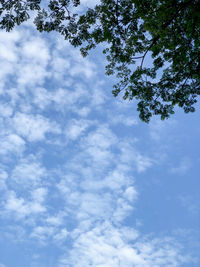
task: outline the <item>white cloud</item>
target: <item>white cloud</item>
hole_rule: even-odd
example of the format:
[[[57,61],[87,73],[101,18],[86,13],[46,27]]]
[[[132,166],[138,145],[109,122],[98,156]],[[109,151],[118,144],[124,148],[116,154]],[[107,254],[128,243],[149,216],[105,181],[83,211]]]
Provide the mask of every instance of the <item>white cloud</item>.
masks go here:
[[[33,238],[35,238],[40,241],[40,242],[45,244],[46,239],[54,235],[54,229],[53,227],[41,226],[37,226],[37,228],[36,226],[30,236]]]
[[[59,53],[57,52],[58,53],[53,53],[53,56],[51,62],[51,66],[53,71],[52,74],[53,77],[58,80],[62,80],[65,79],[66,75],[67,72],[68,74],[68,71],[71,65],[71,63],[69,59],[68,60],[65,58],[61,57]],[[67,80],[69,81],[69,76]]]
[[[22,219],[26,217],[27,216],[37,215],[38,214],[43,213],[46,211],[46,207],[43,204],[45,197],[47,192],[45,188],[41,188],[34,191],[32,193],[33,195],[31,199],[29,200],[26,199],[21,197],[17,197],[15,192],[14,191],[8,192],[7,200],[6,201],[4,206],[5,212],[11,215],[15,215],[13,216],[17,219]],[[34,195],[39,193],[36,191],[38,190],[42,191],[42,195],[40,191],[40,197],[37,199],[35,199]]]
[[[20,98],[21,97],[19,93],[21,93],[21,90],[19,90],[15,88],[3,88],[2,93],[2,95],[6,96],[5,95],[10,99],[9,103],[7,103],[7,107],[8,107],[14,111],[14,107],[16,106],[17,102],[19,102]]]
[[[5,77],[9,76],[8,75],[13,73],[14,72],[13,68],[13,64],[10,62],[4,61],[6,62],[1,62],[0,66],[1,68],[0,74],[0,78],[2,82],[2,87],[5,86]]]
[[[76,140],[79,136],[83,134],[91,124],[91,121],[87,120],[78,120],[72,119],[74,120],[71,120],[69,125],[67,127],[66,131],[66,135],[69,139]]]
[[[85,106],[81,107],[77,107],[77,103],[80,103],[79,104],[85,100],[88,96],[88,94],[87,90],[83,86],[79,84],[76,84],[72,86],[73,89],[69,88],[66,86],[63,88],[57,88],[54,90],[45,90],[47,89],[41,87],[35,88],[31,90],[33,97],[30,101],[42,110],[52,108],[57,111],[61,112],[65,115],[66,111],[70,112],[74,112],[80,115],[81,116],[87,116],[91,109]]]
[[[52,94],[52,101],[56,104],[58,105],[58,109],[60,105],[64,106],[65,109],[66,107],[71,109],[74,104],[77,104],[77,102],[81,102],[81,99],[85,98],[88,94],[82,85],[78,84],[77,84],[73,86],[73,89],[66,89],[61,88],[57,90],[56,91],[56,92]]]
[[[5,60],[9,62],[16,62],[18,58],[17,59],[17,54],[13,51],[10,49],[8,49],[8,45],[6,44],[0,43],[0,54],[1,59]]]
[[[148,240],[139,240],[137,231],[127,228],[120,227],[116,228],[109,223],[104,223],[98,225],[90,230],[79,235],[74,241],[74,246],[72,251],[67,255],[62,257],[59,264],[59,267],[67,267],[73,265],[78,267],[91,266],[106,266],[113,266],[120,267],[125,266],[130,267],[134,266],[138,267],[165,266],[180,266],[180,264],[189,262],[190,258],[187,256],[182,256],[178,245],[168,238]]]
[[[82,117],[87,117],[89,114],[91,110],[89,107],[85,106],[81,107],[83,108],[77,108],[73,110],[77,113],[75,114],[77,114]]]
[[[46,67],[50,58],[48,46],[48,43],[41,38],[31,35],[30,32],[23,28],[19,31],[13,31],[7,34],[1,33],[2,38],[0,38],[1,65],[1,70],[0,75],[3,82],[6,86],[6,80],[10,74],[14,74],[19,87],[20,86],[33,86],[37,84],[42,84],[44,80],[48,75],[48,70],[47,72]]]
[[[102,177],[95,177],[97,178],[93,177],[83,180],[80,185],[85,190],[99,191],[105,188],[108,189],[109,189],[117,193],[121,193],[122,187],[130,185],[133,181],[133,177],[131,183],[131,178],[125,173],[120,170],[119,166],[116,167],[118,168],[116,168],[108,173],[109,174],[105,174],[105,176],[102,180]]]
[[[47,176],[47,172],[45,168],[38,162],[33,158],[35,157],[30,157],[27,159],[22,159],[15,167],[12,172],[12,176],[11,177],[12,179],[18,186],[26,188],[27,187],[34,187],[43,182],[44,178],[48,177]]]
[[[112,160],[113,163],[113,158],[112,147],[116,142],[117,141],[116,137],[108,127],[104,126],[99,126],[96,130],[92,131],[86,136],[81,139],[80,147],[82,151],[78,157],[82,157],[82,160],[87,164],[95,166],[96,169],[101,169],[107,165],[109,165]]]
[[[1,103],[0,106],[0,113],[2,117],[10,117],[12,115],[13,111],[12,107],[7,104]]]
[[[52,133],[58,134],[60,133],[60,129],[58,125],[54,122],[49,121],[49,119],[45,118],[45,117],[38,114],[36,115],[21,113],[17,112],[13,119],[13,126],[17,133],[21,135],[30,141],[40,141],[45,139],[45,134],[49,132]]]
[[[91,193],[85,193],[80,197],[80,202],[79,211],[77,211],[77,216],[78,220],[81,220],[93,217],[95,219],[102,220],[100,219],[105,219],[110,217],[113,211],[113,202],[112,195],[108,193],[103,193],[105,194],[100,195],[96,193],[95,194]]]
[[[83,58],[78,48],[76,49],[72,48],[72,47],[69,43],[62,39],[58,38],[55,43],[54,43],[57,49],[53,52],[52,57],[52,64],[51,64],[53,72],[52,75],[57,79],[67,77],[67,81],[76,78],[74,77],[78,77],[82,79],[92,79],[96,76],[97,72],[97,68],[95,63],[88,58]],[[67,72],[68,76],[65,76]]]
[[[70,161],[68,161],[67,165],[70,172],[64,173],[62,178],[57,187],[63,195],[68,207],[68,212],[73,214],[80,225],[82,221],[90,221],[89,225],[93,222],[101,220],[109,220],[117,222],[121,222],[133,208],[138,194],[133,184],[134,180],[130,175],[130,164],[132,164],[132,159],[129,161],[124,160],[124,163],[121,162],[122,156],[125,152],[123,149],[124,143],[119,143],[116,134],[115,136],[108,126],[103,125],[99,126],[87,133],[79,141],[79,145],[82,150],[72,157]],[[118,150],[114,152],[113,147]],[[129,151],[131,151],[131,147],[129,147]]]
[[[49,91],[44,88],[40,87],[35,87],[37,88],[33,88],[32,92],[33,96],[33,101],[32,99],[33,104],[34,104],[38,107],[43,110],[44,109],[49,105],[50,105],[52,101],[51,97],[51,93]]]
[[[46,220],[47,224],[52,225],[58,226],[63,224],[63,215],[61,214],[56,215],[58,216],[48,216]]]
[[[67,237],[68,239],[68,234],[69,234],[66,228],[57,229],[57,228],[50,226],[46,226],[37,226],[35,227],[30,235],[31,238],[35,239],[41,243],[39,244],[46,245],[48,241],[46,240],[50,240],[56,242],[57,244],[61,244],[66,241]]]
[[[28,87],[37,85],[41,85],[44,81],[45,78],[49,76],[49,74],[46,67],[50,59],[50,56],[48,47],[48,43],[43,40],[43,39],[36,36],[32,37],[29,34],[28,37],[25,41],[21,43],[20,51],[21,57],[21,59],[18,65],[17,74],[17,81],[19,86],[26,86]]]
[[[88,79],[93,78],[95,77],[96,73],[96,65],[92,62],[90,61],[86,58],[84,58],[81,56],[79,50],[78,52],[73,50],[72,49],[71,54],[73,57],[73,64],[69,70],[69,72],[72,77],[77,76],[83,75],[83,77]]]
[[[29,63],[31,60],[31,64],[36,63],[46,66],[47,65],[49,60],[50,60],[50,56],[47,43],[41,38],[35,37],[32,38],[26,42],[22,43],[22,47],[21,48],[23,52],[23,56]]]
[[[123,195],[124,195],[125,198],[131,202],[132,202],[136,199],[137,199],[138,194],[136,190],[133,186],[131,186],[127,188],[126,189]]]
[[[103,125],[93,129],[82,138],[79,141],[79,146],[83,149],[77,154],[71,157],[71,161],[68,161],[68,168],[71,172],[62,175],[63,177],[57,186],[57,187],[63,195],[67,206],[67,211],[77,220],[80,231],[85,221],[88,228],[93,223],[103,220],[109,220],[118,223],[123,221],[134,207],[138,194],[133,185],[134,179],[130,175],[129,161],[125,163],[121,164],[121,143],[118,142],[118,139],[107,126]],[[114,145],[116,149],[116,143],[120,148],[117,153],[112,151]]]
[[[128,203],[126,199],[118,197],[116,204],[116,208],[114,212],[113,213],[112,218],[114,222],[122,222],[133,209],[133,204],[132,206],[129,202]]]
[[[103,92],[101,88],[104,86],[103,82],[99,83],[101,84],[97,84],[97,85],[94,89],[92,93],[92,97],[91,102],[92,107],[97,109],[97,110],[101,109],[102,106],[105,102],[107,98],[106,94]]]
[[[68,232],[64,227],[62,230],[61,228],[61,231],[56,234],[55,233],[54,239],[57,241],[61,242],[65,241],[68,236],[69,233]]]
[[[40,203],[44,201],[45,197],[46,197],[47,191],[45,188],[38,188],[34,190],[31,192],[31,194],[33,201],[38,202]]]
[[[1,154],[5,155],[9,153],[15,154],[21,154],[23,151],[25,147],[25,141],[19,136],[15,134],[9,134],[2,137],[1,138],[0,154]]]
[[[92,8],[96,5],[100,3],[100,1],[98,0],[82,0],[81,3],[81,5],[91,8]]]
[[[148,168],[152,166],[152,159],[151,159],[148,157],[142,155],[138,152],[135,152],[135,154],[133,160],[135,162],[137,169],[139,173],[142,172],[143,172]]]
[[[116,124],[125,124],[123,125],[128,126],[130,127],[134,125],[137,125],[138,124],[138,120],[134,117],[132,117],[120,114],[116,114],[114,117],[113,114],[111,118],[110,116],[110,119],[111,123]]]
[[[10,32],[1,31],[0,34],[0,38],[1,42],[7,44],[5,45],[13,44],[11,43],[15,42],[19,41],[21,36],[20,37],[20,32],[15,30],[14,30]]]
[[[134,140],[129,140],[129,142],[124,142],[120,143],[121,150],[122,152],[120,158],[121,156],[121,161],[126,164],[134,164],[138,173],[141,173],[145,171],[154,164],[154,159],[144,155],[135,148],[134,147]]]
[[[18,78],[17,81],[20,87],[21,86],[29,86],[42,85],[44,81],[44,79],[48,77],[48,73],[45,69],[45,67],[35,64],[36,65],[29,64],[25,64],[21,66],[20,67],[17,74],[18,74]]]
[[[100,126],[94,131],[90,133],[89,134],[85,140],[85,142],[84,146],[90,147],[94,147],[96,149],[100,148],[98,149],[104,150],[108,149],[117,142],[117,138],[107,126]]]
[[[16,31],[12,31],[8,33],[1,31],[0,34],[0,55],[1,63],[6,63],[5,62],[5,61],[13,63],[17,62],[18,58],[17,47],[16,49],[15,43],[19,41],[20,39],[20,33]],[[3,59],[3,62],[2,61]],[[1,70],[2,72],[2,69]]]

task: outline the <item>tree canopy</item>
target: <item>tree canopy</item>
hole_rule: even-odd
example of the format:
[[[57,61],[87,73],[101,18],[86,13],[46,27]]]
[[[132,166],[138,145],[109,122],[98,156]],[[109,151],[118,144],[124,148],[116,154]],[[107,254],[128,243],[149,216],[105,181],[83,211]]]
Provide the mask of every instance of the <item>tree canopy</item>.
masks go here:
[[[93,9],[89,8],[79,13],[77,8],[80,4],[80,0],[50,0],[46,1],[34,0],[0,0],[0,28],[9,31],[29,19],[32,11],[35,15],[34,24],[39,31],[57,31],[75,47],[79,47],[83,56],[87,56],[88,52],[102,42],[105,48],[103,52],[108,62],[106,69],[106,75],[116,75],[117,81],[112,92],[116,96],[122,92],[124,99],[137,100],[137,109],[142,120],[148,122],[152,115],[160,115],[162,119],[168,118],[173,112],[176,105],[183,108],[186,113],[195,111],[194,107],[200,93],[200,0],[101,0]]]

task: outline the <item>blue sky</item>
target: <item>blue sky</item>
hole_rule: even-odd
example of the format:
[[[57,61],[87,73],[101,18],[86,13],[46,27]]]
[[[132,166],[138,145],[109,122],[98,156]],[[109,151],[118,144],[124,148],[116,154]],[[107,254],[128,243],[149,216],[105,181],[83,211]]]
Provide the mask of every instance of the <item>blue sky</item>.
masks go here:
[[[175,115],[163,122],[155,117],[148,125],[139,121],[135,101],[129,102],[112,96],[111,91],[114,80],[104,75],[105,60],[99,49],[92,52],[89,57],[83,59],[78,50],[73,48],[57,34],[39,34],[29,23],[9,33],[0,32],[0,121],[1,125],[0,144],[0,267],[122,267],[199,266],[200,233],[199,182],[200,163],[199,144],[200,127],[199,122],[199,104],[195,113],[186,115],[178,108]]]

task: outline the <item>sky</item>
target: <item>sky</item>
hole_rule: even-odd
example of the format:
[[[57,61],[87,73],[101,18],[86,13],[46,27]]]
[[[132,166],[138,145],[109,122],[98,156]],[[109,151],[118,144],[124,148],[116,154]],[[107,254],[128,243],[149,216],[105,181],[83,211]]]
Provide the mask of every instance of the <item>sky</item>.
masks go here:
[[[149,124],[139,121],[135,101],[125,101],[120,97],[114,98],[111,93],[114,78],[105,76],[105,59],[99,49],[93,50],[87,58],[82,58],[78,49],[73,48],[56,33],[39,33],[28,23],[8,33],[0,32],[0,192],[0,267],[164,267],[196,267],[200,266],[199,252],[200,248],[200,183],[199,178],[200,168],[199,137],[200,133],[199,114],[199,103],[194,114],[186,114],[177,108],[176,114],[165,122],[154,116]],[[82,1],[88,5],[94,2]]]

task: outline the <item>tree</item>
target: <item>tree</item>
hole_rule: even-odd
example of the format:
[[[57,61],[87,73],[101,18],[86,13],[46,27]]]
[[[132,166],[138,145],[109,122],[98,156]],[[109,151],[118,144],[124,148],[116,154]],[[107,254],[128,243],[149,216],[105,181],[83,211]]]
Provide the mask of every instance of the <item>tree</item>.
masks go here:
[[[43,3],[39,0],[0,0],[0,27],[7,31],[29,19],[31,10],[36,13],[34,22],[38,31],[56,31],[63,35],[74,47],[79,46],[83,56],[87,56],[88,52],[102,42],[105,47],[103,51],[107,59],[106,74],[111,75],[115,74],[118,80],[112,92],[116,96],[122,92],[124,99],[136,99],[140,118],[147,123],[153,114],[160,115],[162,120],[174,113],[175,105],[182,107],[186,113],[195,111],[194,105],[197,101],[200,91],[200,0],[102,0],[92,9],[87,9],[84,14],[76,13],[76,7],[80,4],[80,0],[50,0]]]

